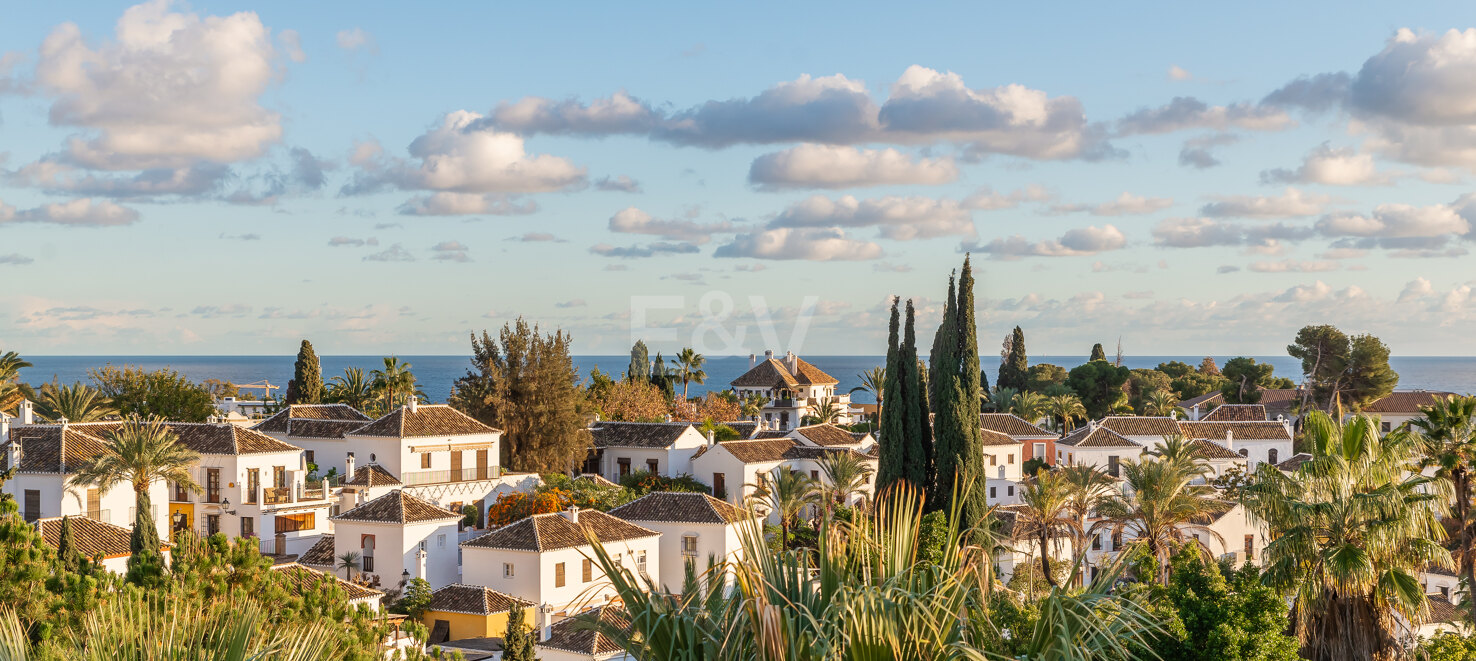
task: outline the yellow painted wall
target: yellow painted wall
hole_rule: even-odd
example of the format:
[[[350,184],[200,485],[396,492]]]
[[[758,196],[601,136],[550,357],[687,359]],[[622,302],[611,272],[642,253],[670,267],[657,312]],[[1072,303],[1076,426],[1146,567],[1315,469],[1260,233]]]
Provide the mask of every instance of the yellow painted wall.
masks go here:
[[[506,632],[508,613],[503,612],[485,616],[428,610],[423,613],[423,621],[427,628],[433,628],[436,620],[447,620],[450,625],[450,640],[458,640],[466,638],[491,637],[503,637]]]
[[[182,512],[185,514],[190,529],[194,529],[195,525],[194,508],[192,503],[169,503],[169,517],[168,524],[172,527],[174,521],[177,513]]]

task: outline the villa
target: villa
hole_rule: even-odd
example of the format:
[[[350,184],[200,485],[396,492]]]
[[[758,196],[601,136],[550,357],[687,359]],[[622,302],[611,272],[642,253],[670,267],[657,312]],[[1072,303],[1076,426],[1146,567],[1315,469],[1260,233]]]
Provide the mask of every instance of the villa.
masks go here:
[[[660,534],[661,575],[672,592],[680,595],[688,566],[699,575],[712,564],[743,559],[740,528],[743,524],[753,525],[753,517],[745,510],[703,493],[654,492],[612,510],[608,514]]]
[[[714,496],[739,505],[755,492],[760,477],[781,466],[810,476],[814,479],[824,481],[823,459],[834,453],[849,453],[870,467],[872,476],[856,499],[866,497],[874,483],[874,478],[878,465],[878,456],[874,453],[862,453],[847,445],[835,447],[820,445],[804,437],[798,438],[787,436],[776,438],[760,438],[712,443],[699,450],[692,459],[694,474],[698,480],[709,481]]]
[[[131,544],[132,531],[130,527],[123,527],[81,516],[43,518],[34,523],[46,544],[56,550],[59,546],[64,518],[69,520],[73,543],[82,557],[99,561],[103,568],[116,574],[127,574],[127,562],[132,557]],[[171,561],[172,544],[160,541],[160,551],[167,563]]]
[[[653,474],[672,477],[691,473],[691,459],[694,453],[707,443],[707,438],[689,422],[616,422],[600,421],[593,424],[588,430],[593,440],[593,445],[582,472],[601,476],[615,484],[635,471],[645,471]]]
[[[764,360],[759,363],[754,355],[750,355],[750,369],[729,384],[741,399],[758,394],[767,400],[758,417],[763,426],[770,429],[789,430],[800,425],[804,417],[815,414],[827,404],[833,404],[841,415],[834,421],[845,425],[854,422],[850,407],[850,393],[837,393],[836,386],[840,383],[837,379],[790,352],[779,361],[771,350],[765,352]]]
[[[359,555],[360,572],[374,585],[399,586],[413,577],[427,580],[434,589],[457,582],[458,573],[457,540],[461,515],[400,490],[395,490],[373,500],[368,501],[331,518],[334,525],[333,541],[335,558],[351,552]],[[315,547],[308,552],[306,562],[316,564]]]

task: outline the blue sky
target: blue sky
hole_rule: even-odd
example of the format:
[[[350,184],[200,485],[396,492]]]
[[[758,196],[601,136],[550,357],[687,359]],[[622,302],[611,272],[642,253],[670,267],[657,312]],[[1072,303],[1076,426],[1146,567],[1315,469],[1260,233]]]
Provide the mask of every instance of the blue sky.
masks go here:
[[[791,349],[810,354],[880,353],[888,295],[916,299],[923,327],[934,325],[949,271],[972,251],[984,349],[1018,323],[1036,353],[1081,354],[1098,341],[1138,354],[1279,353],[1300,325],[1323,322],[1382,336],[1398,354],[1469,354],[1476,206],[1467,200],[1476,160],[1476,34],[1462,5],[1248,4],[1227,12],[1179,4],[1040,8],[1000,4],[875,5],[617,6],[354,5],[201,3],[25,6],[0,24],[0,348],[28,353],[290,353],[305,335],[324,353],[464,353],[467,331],[498,327],[516,316],[571,332],[577,353],[622,353],[636,334],[667,350],[688,344],[712,354]]]

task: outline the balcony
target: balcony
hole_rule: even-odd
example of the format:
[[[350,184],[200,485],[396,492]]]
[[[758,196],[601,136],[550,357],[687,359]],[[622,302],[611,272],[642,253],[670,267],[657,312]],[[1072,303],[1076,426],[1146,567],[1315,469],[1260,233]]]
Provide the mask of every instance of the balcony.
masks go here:
[[[490,466],[483,468],[465,468],[457,470],[440,470],[407,472],[400,477],[402,483],[406,486],[413,486],[450,483],[467,482],[495,479],[500,478],[500,466]]]
[[[274,487],[262,489],[263,497],[263,504],[270,505],[293,503],[293,493],[291,487]]]
[[[104,509],[97,509],[93,510],[88,510],[82,513],[82,517],[105,523],[111,523],[110,510]]]

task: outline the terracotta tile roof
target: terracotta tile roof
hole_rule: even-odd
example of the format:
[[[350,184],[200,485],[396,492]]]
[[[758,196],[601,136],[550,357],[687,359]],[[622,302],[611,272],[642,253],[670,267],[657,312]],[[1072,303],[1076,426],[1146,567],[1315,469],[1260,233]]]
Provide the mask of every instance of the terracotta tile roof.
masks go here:
[[[1010,445],[1017,446],[1022,445],[1023,442],[1007,434],[987,429],[981,429],[982,443],[985,446],[1003,446]]]
[[[832,385],[840,383],[837,379],[810,363],[801,358],[796,357],[795,360],[798,371],[796,375],[797,380],[802,384],[819,385]]]
[[[486,587],[461,584],[450,584],[434,591],[430,603],[425,609],[433,611],[459,613],[477,615],[488,615],[510,611],[515,605],[529,608],[533,606],[532,602],[499,592]]]
[[[1235,509],[1237,503],[1229,501],[1217,501],[1208,501],[1206,512],[1190,519],[1194,523],[1201,525],[1210,525],[1219,521]]]
[[[851,449],[807,446],[789,436],[772,439],[728,441],[717,443],[743,463],[753,463],[776,462],[792,459],[819,459],[827,453],[844,451],[851,452],[859,458],[870,459],[871,457]],[[703,448],[699,453],[694,453],[694,459],[704,454],[707,448]]]
[[[79,516],[70,516],[70,521],[74,543],[82,556],[90,558],[98,557],[107,558],[127,557],[131,555],[131,529]],[[39,519],[35,524],[40,531],[46,544],[55,549],[59,543],[63,517]],[[169,548],[169,544],[161,541],[161,549]]]
[[[1203,410],[1211,405],[1217,405],[1223,402],[1223,396],[1220,391],[1216,390],[1205,394],[1178,402],[1178,406],[1186,411],[1191,410],[1198,404]]]
[[[742,440],[766,440],[782,438],[788,438],[790,432],[783,430],[770,430],[759,430],[749,439]]]
[[[541,552],[589,545],[584,532],[588,530],[603,543],[656,536],[658,533],[595,510],[586,510],[578,512],[579,524],[572,523],[563,513],[534,515],[503,526],[462,544],[462,547],[503,549]]]
[[[1183,437],[1222,441],[1232,432],[1234,441],[1249,440],[1292,440],[1291,434],[1282,423],[1273,421],[1259,422],[1232,422],[1180,421]]]
[[[732,381],[730,385],[737,387],[762,388],[783,388],[801,385],[832,385],[840,383],[837,379],[802,358],[795,357],[795,371],[789,370],[781,359],[771,358],[759,362],[742,375]]]
[[[378,597],[382,597],[384,592],[343,580],[335,575],[315,570],[298,563],[290,563],[271,567],[284,581],[285,587],[297,595],[303,595],[316,590],[325,579],[343,589],[350,600]]]
[[[351,432],[347,435],[400,438],[447,436],[494,433],[500,431],[476,420],[447,405],[425,405],[417,405],[417,410],[413,413],[406,407],[397,408],[371,423]]]
[[[628,613],[619,607],[611,606],[603,606],[561,621],[552,625],[549,638],[536,644],[537,646],[589,656],[598,656],[622,652],[623,648],[603,634],[588,628],[587,622],[595,621],[628,630],[630,626]]]
[[[1466,610],[1453,604],[1448,598],[1437,593],[1427,595],[1430,608],[1430,614],[1427,623],[1451,623],[1463,621],[1467,616]]]
[[[1438,575],[1448,577],[1459,577],[1455,569],[1442,567],[1432,564],[1428,564],[1422,568],[1423,573]]]
[[[593,447],[598,448],[620,447],[643,448],[668,448],[686,431],[693,428],[691,423],[683,422],[660,423],[620,422],[597,422],[588,430],[593,439]]]
[[[1394,392],[1370,403],[1362,408],[1363,413],[1389,413],[1419,415],[1419,407],[1433,405],[1438,400],[1455,394],[1450,392],[1417,390],[1415,391],[1400,391]]]
[[[708,523],[715,524],[728,524],[748,519],[748,513],[726,502],[703,493],[654,492],[609,511],[610,515],[629,521]]]
[[[301,448],[276,439],[261,432],[226,423],[168,423],[169,427],[177,436],[182,444],[200,454],[241,455],[281,452],[301,452]]]
[[[398,489],[330,518],[334,521],[351,521],[385,523],[412,523],[436,521],[451,519],[460,520],[462,516]]]
[[[858,439],[848,431],[832,424],[818,424],[795,428],[794,432],[818,446],[852,446],[858,443]]]
[[[1056,434],[1029,422],[1013,414],[1007,413],[982,413],[980,416],[982,428],[991,431],[1001,433],[1018,438],[1038,438],[1049,437],[1054,438]]]
[[[1181,431],[1177,421],[1171,417],[1153,416],[1108,416],[1098,421],[1098,425],[1124,436],[1152,436],[1156,437],[1175,436],[1179,435]]]
[[[722,423],[725,425],[732,428],[739,433],[741,438],[749,438],[759,431],[759,426],[757,422],[747,421],[733,421]]]
[[[1277,415],[1290,417],[1292,407],[1300,401],[1302,390],[1295,388],[1287,389],[1263,389],[1258,404],[1266,409],[1267,419],[1273,419]],[[1179,402],[1179,407],[1187,411],[1192,410],[1197,403],[1200,407],[1202,419],[1208,414],[1214,412],[1209,408],[1224,406],[1224,398],[1218,390],[1203,395]]]
[[[300,420],[289,420],[289,428],[286,434],[290,437],[313,438],[341,438],[348,433],[363,427],[366,423],[359,421]]]
[[[610,488],[619,488],[620,485],[607,479],[600,475],[592,473],[583,473],[573,478],[577,480],[587,480],[599,486]]]
[[[1264,421],[1269,420],[1266,407],[1261,404],[1223,404],[1201,417],[1201,421],[1221,422],[1226,421]]]
[[[1298,453],[1293,456],[1277,464],[1276,468],[1282,471],[1291,472],[1297,470],[1305,463],[1313,458],[1311,454],[1305,453]]]
[[[1219,444],[1203,439],[1193,439],[1188,442],[1189,446],[1198,450],[1201,456],[1206,459],[1244,459],[1245,457]]]
[[[324,566],[332,567],[336,563],[334,540],[334,534],[324,534],[319,536],[316,542],[306,551],[299,556],[298,562],[305,565]]]
[[[10,429],[8,441],[0,449],[0,470],[9,470],[9,449],[12,443],[20,443],[21,455],[18,470],[24,473],[60,473],[65,468],[71,470],[105,451],[105,442],[101,439],[76,429],[76,425],[69,425],[64,434],[60,425],[37,425]]]
[[[359,486],[366,487],[389,486],[399,486],[403,483],[376,462],[356,469],[352,478],[343,484],[346,486]]]
[[[347,404],[334,403],[330,404],[302,405],[304,404],[289,405],[252,428],[263,432],[290,433],[290,421],[337,421],[367,423],[373,419]]]
[[[1081,427],[1057,441],[1057,445],[1088,448],[1097,447],[1143,447],[1139,444],[1105,427],[1094,427],[1089,425]]]

